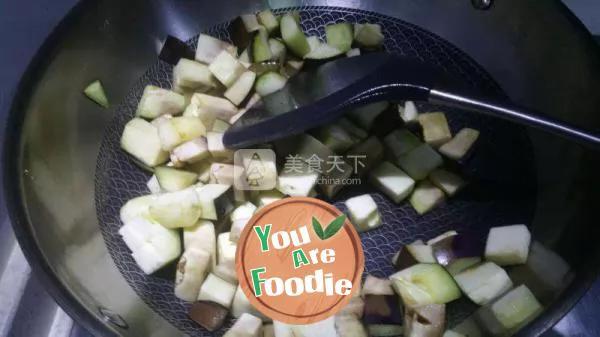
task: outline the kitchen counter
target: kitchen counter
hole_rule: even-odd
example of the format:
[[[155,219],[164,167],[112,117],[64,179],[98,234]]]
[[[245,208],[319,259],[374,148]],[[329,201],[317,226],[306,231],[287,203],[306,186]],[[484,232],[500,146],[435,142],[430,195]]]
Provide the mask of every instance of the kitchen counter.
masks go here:
[[[70,319],[52,300],[34,277],[14,239],[3,205],[0,199],[0,337],[13,336],[83,337],[90,335]],[[0,113],[6,113],[15,86],[27,64],[47,34],[76,1],[68,0],[45,1],[40,0],[0,1],[0,39],[4,47],[0,57],[0,64],[4,66],[0,71]],[[600,324],[597,313],[600,309],[600,281],[598,281],[581,301],[553,330],[546,333],[545,337],[566,336],[600,336]],[[567,0],[566,2],[595,35],[600,35],[600,7],[595,0]],[[5,126],[1,124],[0,139]],[[14,31],[19,31],[18,38]]]

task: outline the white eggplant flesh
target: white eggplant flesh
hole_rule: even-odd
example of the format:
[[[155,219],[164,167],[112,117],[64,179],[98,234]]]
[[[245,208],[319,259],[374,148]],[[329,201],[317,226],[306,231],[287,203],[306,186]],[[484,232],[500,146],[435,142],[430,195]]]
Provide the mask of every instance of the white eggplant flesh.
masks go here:
[[[157,118],[162,115],[176,115],[182,113],[185,107],[185,100],[184,96],[173,91],[150,85],[147,85],[144,90],[136,111],[136,116],[151,119]]]
[[[361,294],[362,296],[371,295],[395,295],[392,285],[392,281],[388,279],[384,279],[380,278],[370,275],[368,275],[363,285]]]
[[[384,36],[381,30],[381,26],[378,24],[371,24],[368,23],[364,24],[356,24],[354,31],[354,40],[360,45],[366,48],[378,48],[382,45],[384,40]]]
[[[493,300],[512,288],[513,284],[506,272],[500,267],[492,262],[486,262],[486,263],[470,268],[458,274],[454,278],[461,289],[472,301],[479,305],[483,305]]]
[[[383,162],[382,164],[373,170],[370,174],[370,180],[372,184],[396,203],[399,203],[408,197],[412,191],[415,185],[415,181],[403,171],[392,164],[388,162]]]
[[[243,50],[243,51],[238,58],[238,61],[247,69],[252,65],[249,57],[249,53],[247,48]]]
[[[241,218],[243,219],[238,219],[232,222],[230,233],[230,240],[236,244],[239,240],[241,234],[248,223],[250,219],[251,218]]]
[[[319,43],[319,45],[317,46],[304,56],[304,59],[313,60],[324,60],[336,57],[344,54],[345,52],[337,48],[326,43]]]
[[[272,38],[268,40],[268,44],[271,54],[271,60],[277,61],[281,61],[285,60],[287,52],[287,50],[285,44],[281,41],[280,40]]]
[[[163,236],[168,234],[167,229],[161,226],[152,220],[142,217],[137,217],[130,220],[119,229],[119,233],[126,245],[132,252],[138,250],[143,244],[147,243],[155,236]]]
[[[247,111],[261,100],[261,96],[259,94],[255,93],[248,99],[248,101],[245,107],[239,110],[239,112],[232,116],[228,121],[230,125],[232,125],[236,123],[239,118],[244,115]]]
[[[104,88],[99,80],[95,80],[86,86],[83,92],[90,99],[99,105],[105,108],[108,108],[109,104]]]
[[[502,326],[503,330],[513,332],[512,330],[520,327],[532,319],[544,309],[533,294],[525,285],[522,285],[510,291],[503,296],[487,306],[483,309],[488,309]]]
[[[207,130],[211,130],[216,119],[215,115],[213,112],[200,107],[200,106],[192,101],[194,101],[193,97],[197,94],[195,92],[190,98],[190,103],[184,111],[183,116],[186,117],[196,117],[200,119],[205,126]]]
[[[190,188],[180,191],[164,193],[160,195],[154,200],[149,209],[149,214],[151,218],[167,228],[182,228],[194,226],[202,214],[202,210],[200,201],[193,188]]]
[[[445,304],[461,297],[461,292],[452,278],[444,268],[437,264],[418,264],[398,272],[390,276],[394,289],[402,298],[406,305]]]
[[[251,43],[251,48],[252,54],[250,55],[252,60],[254,64],[259,65],[266,61],[273,59],[273,55],[269,43],[268,38],[268,34],[265,28],[258,31],[253,37]]]
[[[405,306],[404,325],[403,335],[407,337],[439,337],[444,333],[445,325],[445,305],[441,304],[427,304],[429,305]]]
[[[245,15],[240,15],[240,19],[241,19],[247,32],[253,32],[258,30],[261,28],[261,24],[259,24],[257,16],[253,14],[243,14]]]
[[[400,129],[392,132],[385,137],[383,143],[388,156],[391,160],[395,161],[399,158],[413,150],[419,146],[423,144],[419,138],[413,133],[405,129]]]
[[[279,21],[277,17],[269,10],[265,10],[258,13],[257,16],[259,23],[265,27],[269,33],[270,34],[278,30],[279,26]]]
[[[200,249],[210,253],[210,266],[207,271],[211,271],[217,266],[217,244],[215,228],[214,224],[210,221],[204,220],[200,220],[193,227],[184,228],[183,233],[183,243],[185,251],[192,249]]]
[[[443,335],[442,337],[468,337],[464,335],[459,333],[452,330],[446,330]]]
[[[266,96],[270,94],[280,90],[285,86],[287,82],[287,78],[279,73],[275,72],[266,72],[260,76],[256,82],[255,89],[257,93],[261,96]]]
[[[285,195],[296,197],[308,197],[316,185],[319,175],[318,173],[314,172],[299,173],[291,172],[288,173],[284,172],[278,176],[277,181],[277,189]]]
[[[230,124],[224,121],[217,119],[214,123],[212,129],[209,131],[219,133],[224,133],[230,128]]]
[[[239,112],[236,106],[228,100],[220,97],[199,93],[197,93],[192,96],[191,103],[198,107],[201,111],[198,112],[199,116],[198,117],[202,120],[211,118],[207,116],[206,117],[202,116],[204,113],[209,114],[215,119],[219,119],[225,121],[229,120],[234,115]],[[214,122],[206,126],[206,130],[211,130]]]
[[[470,316],[463,321],[452,328],[452,330],[466,337],[484,337],[486,335],[479,325],[478,325],[474,316]]]
[[[239,317],[233,325],[222,337],[263,337],[260,336],[262,325],[262,320],[248,313],[244,313]]]
[[[178,161],[188,163],[196,163],[208,158],[210,155],[207,142],[206,137],[198,137],[179,145],[173,149],[171,156],[173,157]]]
[[[200,119],[195,117],[182,116],[180,117],[175,117],[159,125],[158,130],[158,134],[164,151],[171,151],[177,146],[186,142],[206,135],[207,129]]]
[[[173,87],[175,91],[180,92],[193,91],[200,92],[204,92],[217,87],[216,80],[210,71],[207,65],[191,60],[181,58],[173,70]]]
[[[458,235],[458,232],[454,230],[450,230],[443,233],[427,241],[426,245],[432,246],[441,241],[444,240],[449,237],[453,236]]]
[[[177,268],[175,280],[175,293],[176,297],[189,302],[194,302],[197,298],[210,266],[210,253],[202,249],[191,248],[191,249],[184,251],[184,252],[179,261]]]
[[[159,194],[163,192],[163,191],[157,178],[156,175],[152,175],[152,176],[148,181],[146,185],[149,190],[152,194]]]
[[[440,153],[449,158],[455,160],[460,160],[467,155],[479,137],[480,133],[479,131],[474,129],[468,128],[464,128],[459,131],[450,141],[442,145],[439,149]]]
[[[141,217],[145,218],[150,219],[150,215],[149,210],[154,201],[158,197],[155,195],[144,195],[129,200],[121,207],[120,212],[120,219],[123,224],[127,223],[131,221],[136,218]]]
[[[361,52],[359,48],[353,48],[346,52],[346,56],[349,57],[361,56]]]
[[[428,179],[435,185],[443,191],[447,195],[451,197],[453,196],[464,187],[466,186],[466,181],[459,176],[449,171],[442,168],[437,168],[430,173]]]
[[[253,216],[257,209],[255,205],[250,202],[247,202],[239,206],[231,213],[230,218],[232,222],[243,219],[249,219]]]
[[[331,337],[336,337],[337,335],[335,324],[335,317],[331,317],[324,320],[314,323],[302,325],[292,325],[291,328],[294,337],[312,337],[316,336]]]
[[[198,41],[198,45],[196,50],[195,59],[203,63],[208,64],[212,63],[219,54],[224,50],[231,52],[235,48],[231,44],[208,35],[204,34],[200,34]]]
[[[221,305],[222,306],[229,309],[232,303],[236,290],[236,286],[227,282],[223,280],[211,273],[206,278],[204,282],[201,287],[197,300],[200,301],[211,301]]]
[[[398,104],[398,110],[400,118],[407,124],[413,124],[418,123],[419,119],[419,112],[414,102],[410,101],[406,101],[403,105]]]
[[[218,265],[230,263],[235,264],[237,245],[230,241],[230,232],[226,232],[218,235],[217,241],[218,251]]]
[[[485,258],[501,266],[506,266],[522,264],[526,263],[530,249],[531,235],[526,225],[511,225],[491,228],[488,235],[485,251]]]
[[[370,131],[376,118],[384,111],[389,107],[389,102],[385,101],[371,104],[357,108],[351,111],[347,114],[348,118],[355,122],[359,127],[366,131]]]
[[[233,198],[232,187],[229,185],[213,184],[207,184],[196,188],[196,192],[199,198],[202,210],[202,218],[208,220],[218,220],[229,214],[233,209],[234,202]]]
[[[251,71],[246,71],[241,74],[237,80],[225,91],[224,96],[226,98],[238,107],[242,103],[251,91],[253,89],[256,78],[256,74]]]
[[[213,272],[214,275],[232,284],[237,285],[239,282],[237,275],[236,268],[235,270],[235,265],[233,262],[229,261],[229,262],[217,265]]]
[[[287,47],[298,57],[302,57],[310,52],[310,47],[307,41],[306,37],[294,15],[290,13],[285,13],[282,17],[280,21],[280,27],[281,35]]]
[[[452,136],[445,114],[442,112],[432,112],[428,113],[419,114],[418,119],[423,131],[423,136],[426,143],[435,148],[437,148],[451,140]]]
[[[409,176],[416,180],[420,180],[424,179],[435,169],[443,165],[443,159],[438,153],[427,144],[423,144],[419,146],[398,158],[396,162]]]
[[[198,176],[196,173],[186,171],[168,167],[155,167],[155,175],[157,179],[162,190],[169,192],[173,192],[182,190],[189,187],[193,185],[197,182]]]
[[[257,205],[259,209],[264,207],[272,203],[280,200],[284,198],[284,194],[283,194],[277,190],[272,190],[270,191],[261,191],[258,196],[256,202]]]
[[[273,328],[275,337],[296,337],[292,330],[292,325],[291,325],[278,321],[273,320]]]
[[[419,215],[422,215],[429,212],[435,207],[445,201],[445,196],[442,190],[438,188],[429,181],[428,180],[424,180],[418,183],[409,199],[409,201],[412,206]]]
[[[374,229],[382,225],[377,205],[373,198],[368,194],[350,198],[345,202],[351,221],[358,231],[362,232]]]
[[[321,43],[320,38],[317,36],[308,36],[307,39],[311,52],[312,51],[319,47]]]
[[[158,128],[162,123],[166,122],[174,116],[171,115],[162,115],[152,120],[150,123],[154,126]]]
[[[209,183],[210,181],[210,170],[212,163],[208,158],[207,159],[194,163],[190,163],[186,165],[186,169],[192,172],[194,172],[198,174],[198,179],[200,183],[205,184]]]
[[[340,315],[335,317],[335,326],[337,331],[337,335],[341,337],[368,337],[367,331],[361,321],[356,317],[352,315]]]
[[[217,163],[212,163],[210,171],[210,182],[216,184],[233,185],[234,181],[235,168],[234,165],[229,164]]]
[[[223,139],[224,133],[208,132],[207,135],[207,142],[209,150],[211,154],[215,159],[225,163],[229,163],[233,161],[234,153],[232,150],[226,148],[223,143]]]
[[[145,120],[138,118],[134,118],[126,124],[120,141],[121,145],[121,148],[141,162],[145,165],[152,167],[163,164],[169,160],[169,153],[163,149],[157,128]]]
[[[353,32],[353,24],[345,22],[343,23],[333,24],[325,27],[327,44],[328,44],[344,53],[348,52],[352,45],[354,35]]]

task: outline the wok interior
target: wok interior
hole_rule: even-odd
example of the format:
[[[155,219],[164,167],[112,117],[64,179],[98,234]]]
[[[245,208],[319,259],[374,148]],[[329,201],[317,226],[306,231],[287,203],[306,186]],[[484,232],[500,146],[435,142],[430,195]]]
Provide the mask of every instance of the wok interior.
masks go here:
[[[202,30],[189,23],[194,15],[205,20],[204,29],[211,23],[222,23],[208,32],[225,39],[225,22],[241,12],[240,6],[235,12],[215,8],[213,19],[184,6],[168,11],[180,17],[167,18],[169,29],[152,31],[153,41],[131,40],[142,35],[109,7],[92,14],[93,7],[81,12],[80,20],[87,19],[101,25],[68,34],[39,79],[25,108],[27,112],[22,137],[23,148],[16,146],[14,150],[22,160],[9,169],[22,173],[27,172],[13,188],[24,196],[16,205],[22,208],[24,217],[17,223],[30,231],[40,252],[26,252],[29,258],[44,260],[71,294],[58,293],[69,301],[75,300],[82,306],[76,314],[89,321],[88,326],[102,331],[100,307],[119,315],[127,324],[129,329],[119,330],[123,334],[152,336],[177,335],[183,331],[192,335],[209,335],[187,318],[185,305],[174,297],[168,272],[164,278],[146,276],[137,269],[118,234],[118,212],[125,200],[147,192],[145,185],[148,175],[141,170],[118,149],[118,140],[124,124],[133,114],[144,85],[151,83],[170,88],[170,68],[155,59],[165,32],[194,35]],[[397,207],[381,195],[375,195],[386,224],[382,229],[363,235],[368,272],[377,276],[387,276],[391,271],[390,258],[400,245],[418,239],[427,239],[446,230],[455,229],[482,243],[489,227],[506,224],[523,223],[530,225],[535,238],[559,252],[576,269],[577,277],[571,289],[567,290],[562,304],[577,296],[577,291],[593,271],[589,266],[597,256],[592,243],[593,233],[590,202],[594,195],[596,157],[575,146],[545,135],[529,133],[517,126],[483,117],[448,110],[453,133],[465,126],[478,128],[483,133],[476,154],[461,167],[466,177],[474,183],[458,197],[424,217],[418,217],[406,206]],[[386,38],[386,48],[390,51],[421,58],[445,67],[451,74],[479,88],[498,90],[497,86],[479,65],[456,48],[438,37],[403,21],[375,14],[345,9],[307,8],[302,15],[308,35],[321,34],[324,25],[334,20],[382,22]],[[91,107],[80,95],[81,88],[93,77],[102,77],[112,102],[124,102],[107,114]],[[451,323],[458,321],[474,309],[465,299],[451,306],[448,311]],[[366,186],[344,190],[335,201],[339,201],[358,193],[375,192]],[[436,26],[418,16],[405,19],[430,29]],[[157,20],[161,2],[152,3],[148,20]],[[400,7],[389,9],[367,8],[400,17]],[[132,14],[135,9],[145,13],[134,0],[123,12]],[[572,105],[580,108],[582,119],[590,108],[578,101]],[[99,39],[96,43],[80,41],[86,34]],[[562,102],[565,92],[546,99]],[[142,45],[135,53],[125,43]],[[103,21],[95,17],[103,13],[109,18]],[[111,34],[113,41],[101,39],[105,34]],[[118,326],[107,323],[108,328],[118,331]],[[504,90],[509,82],[504,76],[493,76],[505,80]],[[114,58],[101,59],[106,53]],[[246,13],[259,8],[245,8]],[[436,107],[421,106],[426,111]]]

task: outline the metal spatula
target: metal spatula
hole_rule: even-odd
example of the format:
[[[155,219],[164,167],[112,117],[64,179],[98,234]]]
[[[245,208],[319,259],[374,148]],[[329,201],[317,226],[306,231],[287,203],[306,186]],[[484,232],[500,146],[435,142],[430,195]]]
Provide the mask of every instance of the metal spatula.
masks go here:
[[[304,72],[292,77],[283,89],[264,97],[261,102],[244,114],[224,135],[224,145],[229,148],[247,147],[301,133],[309,129],[332,122],[353,108],[375,102],[391,100],[400,100],[423,101],[486,114],[550,132],[583,144],[600,148],[600,137],[595,134],[525,109],[508,100],[457,90],[454,85],[449,85],[442,72],[426,64],[387,53],[371,53],[365,55],[341,59],[329,62],[310,72]]]

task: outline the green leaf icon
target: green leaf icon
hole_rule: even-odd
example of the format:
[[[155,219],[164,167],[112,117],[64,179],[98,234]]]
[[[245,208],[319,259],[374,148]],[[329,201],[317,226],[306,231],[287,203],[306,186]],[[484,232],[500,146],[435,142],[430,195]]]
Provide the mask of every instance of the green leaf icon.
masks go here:
[[[346,215],[340,215],[340,216],[333,220],[326,228],[324,232],[324,239],[327,239],[333,237],[343,226],[346,219]]]
[[[312,225],[315,232],[320,239],[323,240],[325,239],[325,234],[321,225],[319,221],[314,217],[312,217]]]

